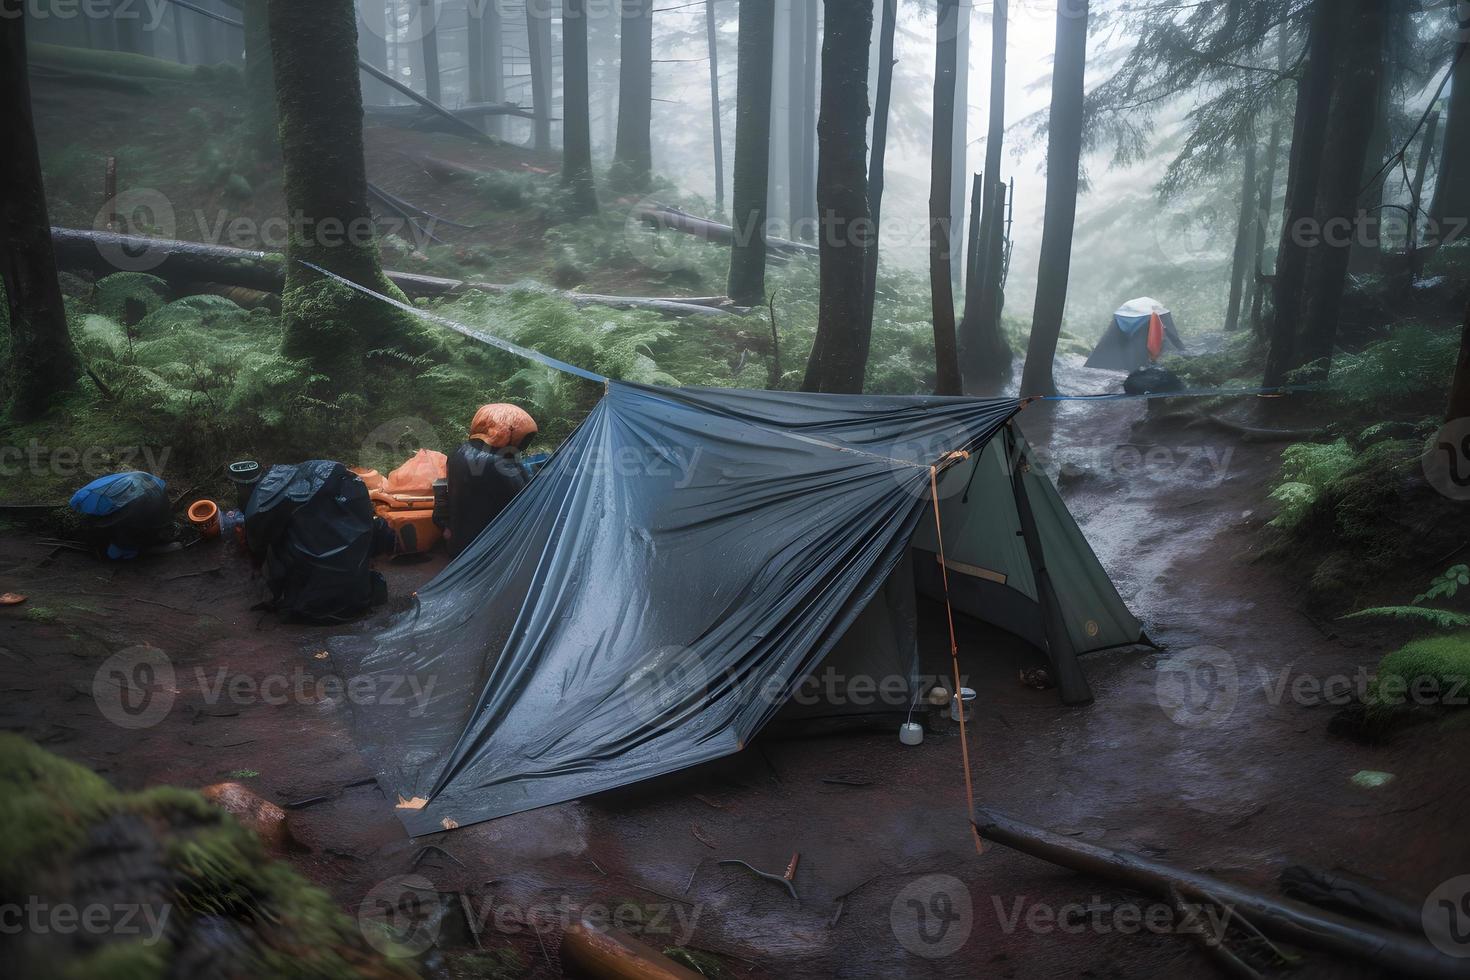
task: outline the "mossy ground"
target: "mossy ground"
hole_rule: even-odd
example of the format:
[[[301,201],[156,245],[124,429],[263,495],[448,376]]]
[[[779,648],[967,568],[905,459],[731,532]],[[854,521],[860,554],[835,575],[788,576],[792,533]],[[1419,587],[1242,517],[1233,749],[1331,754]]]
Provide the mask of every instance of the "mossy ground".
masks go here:
[[[71,942],[66,935],[45,932],[21,937],[20,974],[146,978],[174,975],[175,960],[195,953],[194,933],[201,928],[235,937],[218,955],[239,956],[238,973],[287,977],[408,977],[414,975],[401,963],[385,960],[369,947],[357,927],[328,897],[289,868],[268,858],[258,838],[192,791],[163,787],[136,793],[118,793],[102,778],[19,737],[0,734],[0,890],[54,904],[129,900],[168,909],[162,932],[143,941],[127,934]],[[127,869],[111,886],[117,871],[109,861]],[[100,850],[89,843],[101,839],[110,845]]]

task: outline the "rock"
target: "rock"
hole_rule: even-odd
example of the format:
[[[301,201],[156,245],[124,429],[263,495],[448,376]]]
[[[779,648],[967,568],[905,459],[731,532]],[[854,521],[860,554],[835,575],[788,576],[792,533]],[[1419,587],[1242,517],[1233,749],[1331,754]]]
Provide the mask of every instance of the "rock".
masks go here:
[[[235,817],[240,824],[254,833],[271,849],[281,852],[296,849],[300,846],[291,833],[286,812],[279,806],[259,796],[245,786],[235,782],[222,782],[203,788],[200,792],[209,802]]]
[[[1069,461],[1061,464],[1057,481],[1060,486],[1070,486],[1078,484],[1093,475],[1092,471],[1078,464]]]
[[[1137,395],[1181,391],[1184,387],[1182,380],[1172,372],[1160,367],[1148,367],[1136,370],[1128,375],[1124,383],[1124,391],[1130,395]]]

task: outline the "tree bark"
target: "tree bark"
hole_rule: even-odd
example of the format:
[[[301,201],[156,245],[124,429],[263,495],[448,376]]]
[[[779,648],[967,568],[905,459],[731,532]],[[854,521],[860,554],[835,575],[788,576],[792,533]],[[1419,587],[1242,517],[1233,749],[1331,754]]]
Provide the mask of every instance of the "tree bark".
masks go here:
[[[352,0],[320,0],[308,5],[295,0],[267,0],[284,166],[284,189],[290,224],[283,308],[283,351],[291,357],[306,357],[321,365],[339,362],[365,349],[399,345],[409,339],[410,330],[402,315],[361,294],[326,279],[300,263],[306,260],[363,286],[402,297],[382,273],[368,198],[363,148],[362,111],[357,52],[356,20]]]
[[[652,169],[651,142],[653,0],[621,0],[622,8],[618,116],[614,163],[620,185],[634,189],[647,188]]]
[[[6,246],[0,249],[0,282],[5,296],[10,336],[10,369],[14,390],[14,411],[20,419],[42,415],[53,396],[71,389],[81,369],[68,329],[66,313],[57,277],[29,88],[24,4],[19,0],[0,0],[0,121],[9,138],[0,159],[0,235]]]
[[[716,211],[723,212],[725,205],[724,153],[722,131],[722,116],[719,79],[718,36],[714,4],[716,0],[705,0],[705,21],[709,68],[710,96],[712,131],[712,147],[714,170]]]
[[[967,284],[965,312],[959,329],[960,358],[966,390],[972,392],[1011,374],[1013,355],[1001,325],[1001,287],[1004,209],[1007,188],[1000,175],[1005,123],[1006,50],[1008,27],[1008,0],[993,0],[989,119],[977,254],[971,256],[970,265],[975,282]]]
[[[533,128],[533,146],[536,150],[549,151],[551,147],[552,83],[551,28],[552,0],[526,0],[527,40],[533,104],[536,112],[536,118]]]
[[[1330,368],[1353,241],[1361,235],[1359,193],[1373,127],[1374,107],[1380,92],[1379,80],[1382,70],[1382,47],[1387,30],[1386,9],[1379,0],[1341,0],[1334,4],[1334,15],[1344,21],[1334,94],[1330,106],[1316,207],[1317,227],[1321,228],[1321,241],[1310,249],[1304,283],[1301,321],[1288,370],[1313,366],[1305,379],[1310,383],[1325,379]]]
[[[595,214],[598,208],[593,169],[591,132],[586,0],[564,0],[563,19],[563,67],[564,103],[562,180],[570,194],[570,206],[572,213],[583,216]]]
[[[739,6],[739,33],[735,154],[733,180],[732,223],[734,230],[728,288],[729,297],[738,305],[755,306],[765,303],[766,233],[775,9],[773,0],[742,0]]]
[[[960,395],[962,388],[957,352],[953,273],[951,185],[953,181],[955,90],[957,54],[956,31],[959,19],[960,0],[938,0],[936,70],[934,83],[929,214],[930,250],[930,282],[936,365],[935,392],[942,395]]]
[[[252,148],[262,160],[278,155],[276,99],[267,6],[266,0],[243,0],[242,13],[245,55],[245,82],[247,102],[247,122]]]
[[[1296,349],[1296,335],[1304,301],[1303,291],[1309,251],[1302,234],[1313,226],[1328,117],[1332,101],[1336,59],[1342,27],[1332,0],[1315,0],[1311,15],[1306,58],[1298,86],[1291,154],[1289,159],[1285,210],[1273,286],[1273,311],[1266,328],[1269,343],[1263,384],[1271,388],[1284,384],[1287,373],[1302,364]]]
[[[866,267],[864,285],[863,323],[870,332],[874,320],[877,277],[879,254],[881,204],[884,190],[887,126],[892,93],[897,9],[898,0],[879,0],[882,9],[878,51],[879,61],[873,127],[873,137],[868,174],[870,211],[872,234],[865,258]]]
[[[1225,331],[1232,332],[1239,328],[1251,252],[1253,224],[1252,214],[1257,184],[1256,164],[1257,152],[1256,136],[1253,127],[1244,137],[1244,152],[1242,166],[1242,180],[1238,226],[1231,270],[1229,297],[1225,322]]]
[[[818,330],[803,384],[804,391],[861,393],[870,346],[871,322],[864,318],[864,290],[871,231],[866,168],[869,58],[873,19],[873,0],[825,0],[826,17],[822,51],[822,87],[818,134],[817,204],[819,221],[820,293]]]
[[[1439,230],[1433,237],[1433,244],[1440,244],[1457,231],[1464,235],[1464,222],[1470,218],[1470,51],[1466,48],[1470,39],[1470,7],[1462,3],[1450,6],[1450,15],[1457,18],[1458,44],[1444,129],[1442,154],[1433,202],[1429,210],[1432,230],[1436,224]]]
[[[1048,140],[1046,201],[1033,321],[1021,389],[1022,395],[1044,395],[1056,393],[1053,365],[1065,310],[1076,216],[1084,115],[1084,89],[1089,11],[1088,0],[1058,4],[1056,42]]]

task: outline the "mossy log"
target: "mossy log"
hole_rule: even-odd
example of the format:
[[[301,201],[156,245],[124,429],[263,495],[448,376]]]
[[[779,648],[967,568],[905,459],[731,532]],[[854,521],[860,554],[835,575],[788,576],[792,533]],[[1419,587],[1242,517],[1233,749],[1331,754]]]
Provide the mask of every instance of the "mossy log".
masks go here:
[[[52,228],[52,238],[59,268],[107,276],[127,267],[141,269],[178,286],[206,283],[245,288],[265,293],[280,293],[284,284],[284,257],[280,254],[197,243],[85,230]],[[648,310],[671,316],[711,315],[728,316],[746,313],[745,309],[731,306],[725,297],[664,298],[620,296],[545,289],[547,293],[576,305]],[[384,275],[407,296],[414,298],[435,298],[475,291],[501,296],[526,287],[407,273],[388,270]]]

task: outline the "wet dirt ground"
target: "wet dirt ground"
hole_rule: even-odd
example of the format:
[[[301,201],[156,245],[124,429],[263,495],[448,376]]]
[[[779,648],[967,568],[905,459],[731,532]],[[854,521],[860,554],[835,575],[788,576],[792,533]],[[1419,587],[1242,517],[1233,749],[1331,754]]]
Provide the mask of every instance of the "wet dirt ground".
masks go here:
[[[1128,917],[1142,897],[995,846],[977,856],[967,822],[959,737],[951,730],[932,732],[920,747],[903,747],[891,731],[760,741],[738,756],[633,788],[410,841],[352,745],[348,710],[318,654],[332,629],[286,626],[250,607],[259,599],[248,561],[218,542],[131,564],[106,564],[14,532],[0,539],[0,590],[28,594],[26,605],[0,611],[0,721],[127,789],[162,784],[197,786],[234,778],[287,807],[302,850],[288,859],[352,911],[400,875],[415,874],[462,903],[437,934],[447,950],[474,950],[462,913],[467,907],[487,948],[516,946],[534,976],[555,975],[560,924],[578,910],[615,911],[651,944],[715,952],[733,977],[1163,977],[1217,969],[1188,938],[1139,930]],[[1236,443],[1226,432],[1142,423],[1147,409],[1134,401],[1030,407],[1021,425],[1052,468],[1069,463],[1062,489],[1099,556],[1159,646],[1095,655],[1084,661],[1097,701],[1072,709],[1016,680],[1026,655],[997,632],[961,618],[962,667],[980,694],[968,748],[979,802],[1083,841],[1104,842],[1271,891],[1281,867],[1295,862],[1364,876],[1417,907],[1439,882],[1470,870],[1462,803],[1470,789],[1470,729],[1421,726],[1375,749],[1327,734],[1335,707],[1310,694],[1312,680],[1351,676],[1385,652],[1302,611],[1297,586],[1281,568],[1251,559],[1280,446]],[[176,672],[165,713],[108,720],[93,681],[109,656],[141,643],[163,650]],[[924,656],[941,665],[948,653],[942,605],[922,605]],[[405,596],[443,566],[440,560],[384,567],[393,595]],[[734,858],[779,875],[797,851],[799,904],[780,887],[717,861]],[[1195,672],[1175,669],[1207,645],[1210,689],[1203,700],[1176,696]],[[1313,954],[1295,976],[1372,976],[1373,969]],[[1350,778],[1362,769],[1394,773],[1387,787],[1359,789]],[[1091,909],[1083,922],[1055,918],[1076,904]]]

